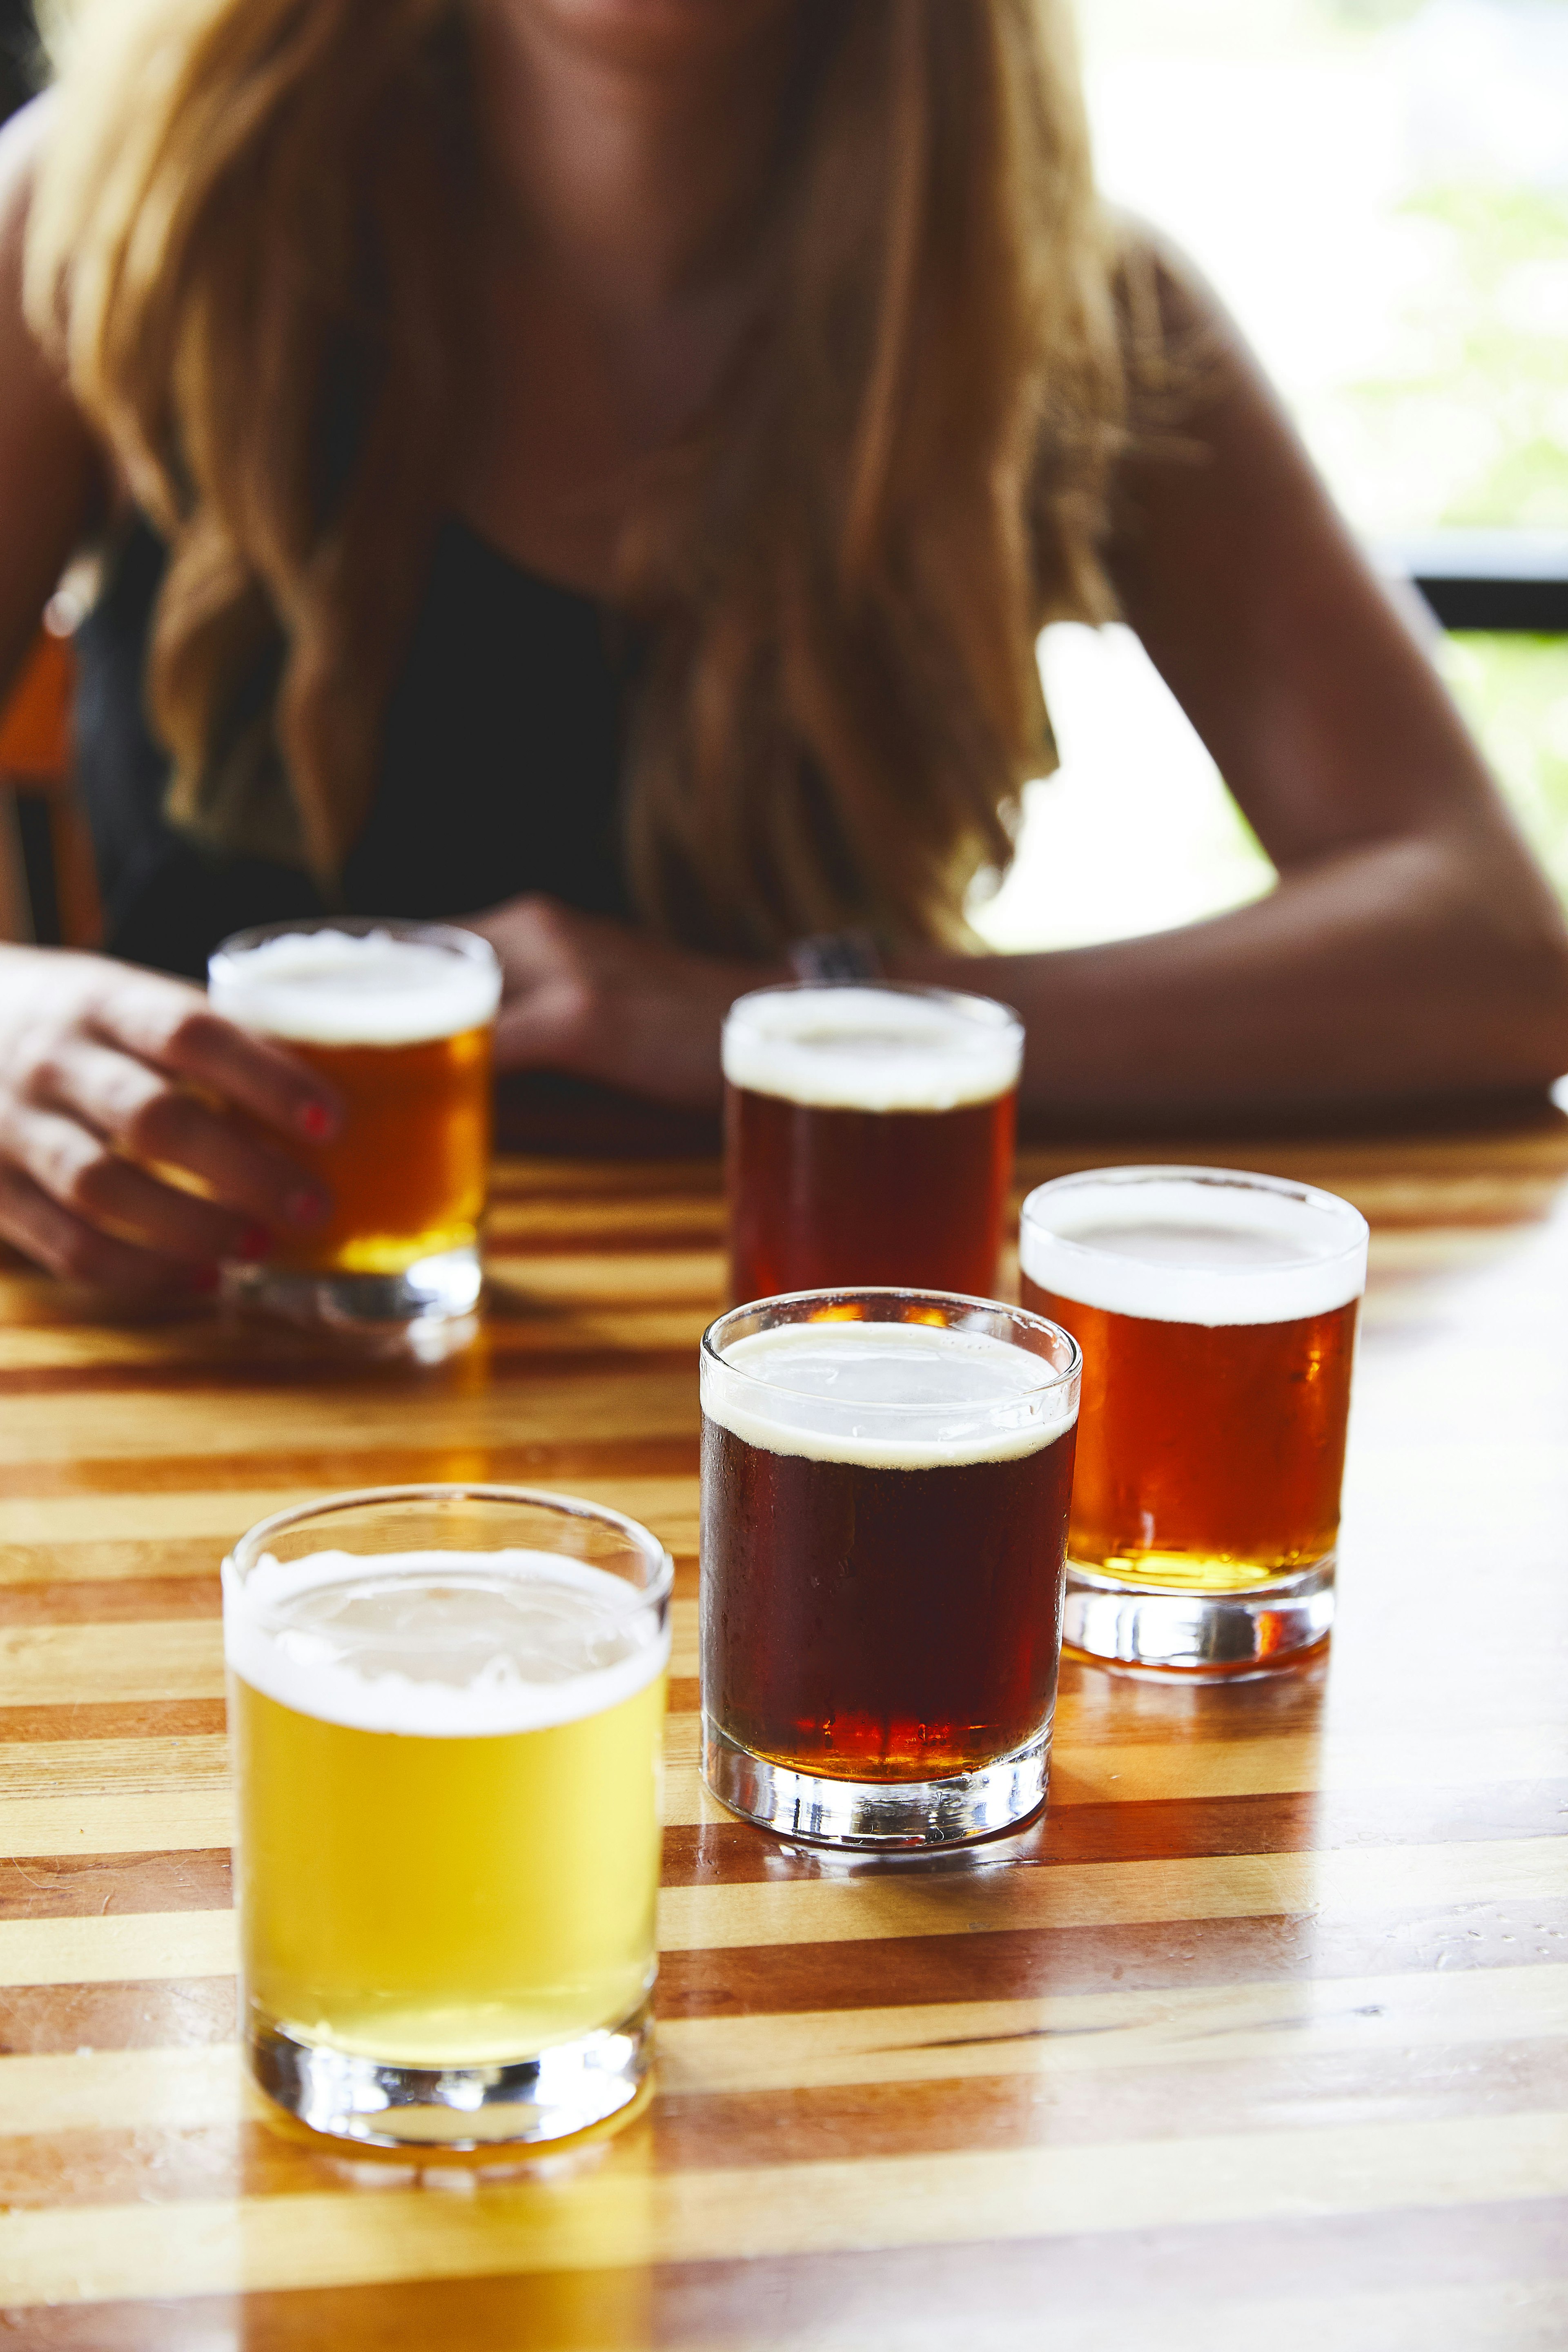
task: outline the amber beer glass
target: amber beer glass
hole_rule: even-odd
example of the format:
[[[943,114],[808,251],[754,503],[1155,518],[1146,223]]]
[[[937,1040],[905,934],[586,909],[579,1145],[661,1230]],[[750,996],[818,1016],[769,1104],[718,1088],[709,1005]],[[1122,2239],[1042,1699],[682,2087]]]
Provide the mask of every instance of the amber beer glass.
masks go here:
[[[1021,1246],[1024,1302],[1074,1332],[1084,1356],[1082,1409],[1068,1555],[1066,1641],[1079,1652],[1133,1666],[1223,1674],[1264,1670],[1320,1642],[1330,1630],[1357,1306],[1366,1281],[1367,1226],[1348,1202],[1303,1184],[1233,1171],[1158,1166],[1091,1171],[1041,1185],[1024,1203]]]
[[[479,1237],[488,1183],[491,1135],[491,1043],[501,978],[492,949],[475,934],[446,926],[336,919],[240,932],[222,944],[209,963],[209,994],[216,1010],[279,1042],[333,1085],[346,1108],[341,1129],[330,1142],[289,1145],[290,1153],[322,1179],[335,1203],[329,1220],[300,1238],[279,1235],[263,1265],[229,1269],[230,1290],[292,1318],[342,1327],[427,1324],[469,1317],[480,1292]]]
[[[836,1284],[917,1285],[984,1296],[994,1290],[1011,1171],[1023,1032],[1015,1013],[990,1000],[921,986],[810,983],[756,991],[733,1004],[723,1031],[731,1297],[738,1301]]]
[[[1079,1349],[1053,1322],[990,1302],[929,1292],[863,1289],[798,1295],[739,1307],[710,1327],[701,1347],[702,1447],[700,1614],[704,1779],[724,1804],[775,1831],[849,1846],[921,1847],[981,1835],[1028,1816],[1043,1801],[1058,1664],[1063,1567],[1079,1390]]]
[[[278,1515],[248,1530],[224,1566],[224,1618],[237,1825],[236,1855],[244,2043],[252,2075],[271,2099],[318,2130],[378,2146],[465,2147],[560,2138],[629,2105],[648,2068],[660,1836],[658,1791],[672,1563],[646,1528],[594,1505],[524,1489],[430,1486],[346,1495]]]

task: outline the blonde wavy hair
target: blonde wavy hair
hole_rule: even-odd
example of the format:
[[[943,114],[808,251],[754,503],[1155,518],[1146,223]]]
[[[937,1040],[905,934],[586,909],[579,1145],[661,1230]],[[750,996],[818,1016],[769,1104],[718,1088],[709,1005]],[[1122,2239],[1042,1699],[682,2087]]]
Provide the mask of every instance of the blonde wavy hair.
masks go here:
[[[976,870],[1006,866],[1021,783],[1052,761],[1033,646],[1045,620],[1109,609],[1097,549],[1127,404],[1110,234],[1096,201],[1067,0],[802,0],[808,67],[762,249],[760,316],[705,415],[650,474],[624,537],[623,603],[649,631],[630,736],[623,826],[629,885],[645,920],[694,946],[757,954],[803,932],[863,922],[890,940],[954,939]],[[277,680],[270,723],[294,802],[302,858],[330,887],[371,805],[387,694],[409,637],[446,493],[441,461],[460,394],[459,254],[477,203],[466,0],[73,0],[29,224],[27,307],[170,553],[150,651],[149,711],[172,756],[171,816],[194,823],[258,674]]]

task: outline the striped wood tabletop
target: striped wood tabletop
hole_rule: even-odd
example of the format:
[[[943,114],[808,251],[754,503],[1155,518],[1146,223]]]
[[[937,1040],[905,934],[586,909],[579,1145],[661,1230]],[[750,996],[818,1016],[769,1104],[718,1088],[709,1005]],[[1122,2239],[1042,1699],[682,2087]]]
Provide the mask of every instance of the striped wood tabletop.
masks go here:
[[[925,1867],[847,1867],[781,1847],[705,1801],[695,1777],[696,1340],[719,1296],[721,1205],[711,1164],[502,1162],[492,1232],[495,1312],[479,1349],[439,1374],[345,1376],[200,1322],[105,1325],[84,1298],[10,1265],[0,1290],[0,2344],[189,2352],[357,2347],[932,2352],[953,2342],[1075,2352],[1559,2347],[1568,2337],[1568,1120],[1475,1137],[1157,1151],[1301,1173],[1350,1194],[1375,1224],[1349,1479],[1341,1622],[1331,1657],[1272,1682],[1201,1691],[1065,1672],[1047,1819],[1003,1846]],[[298,1497],[392,1479],[524,1479],[604,1498],[649,1521],[679,1557],[658,2098],[601,2145],[520,2174],[339,2161],[261,2121],[237,2072],[217,1559],[246,1523]],[[1031,1153],[1027,1179],[1138,1152]]]

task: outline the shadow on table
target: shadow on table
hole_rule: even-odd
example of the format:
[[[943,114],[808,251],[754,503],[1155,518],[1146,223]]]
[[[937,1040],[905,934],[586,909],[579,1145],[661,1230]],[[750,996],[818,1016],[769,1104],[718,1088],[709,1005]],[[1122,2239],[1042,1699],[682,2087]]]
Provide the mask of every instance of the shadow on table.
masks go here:
[[[502,1150],[551,1156],[616,1159],[686,1159],[710,1156],[721,1149],[721,1133],[719,1114],[683,1110],[561,1074],[531,1073],[500,1078],[496,1089],[497,1145]]]

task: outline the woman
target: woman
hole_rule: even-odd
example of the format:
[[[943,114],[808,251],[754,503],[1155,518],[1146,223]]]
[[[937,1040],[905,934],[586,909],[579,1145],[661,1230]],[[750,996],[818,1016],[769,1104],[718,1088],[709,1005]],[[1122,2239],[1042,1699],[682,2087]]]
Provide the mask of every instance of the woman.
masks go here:
[[[120,954],[193,971],[223,929],[319,907],[479,917],[505,961],[501,1066],[561,1070],[691,1107],[715,1101],[722,1011],[808,935],[867,929],[895,975],[963,982],[1018,1004],[1029,1027],[1025,1108],[1038,1118],[1293,1108],[1542,1083],[1568,1065],[1568,952],[1561,919],[1428,667],[1373,583],[1233,330],[1181,268],[1098,212],[1059,0],[80,0],[58,93],[4,142],[6,287],[0,326],[0,653],[15,661],[72,549],[104,542],[108,584],[83,636],[82,768]],[[216,1260],[321,1213],[287,1141],[328,1129],[335,1109],[286,1056],[217,1021],[184,984],[103,960],[13,949],[0,961],[0,1231],[46,1265],[136,1293],[212,1285]],[[1099,950],[992,959],[963,954],[963,886],[1005,858],[1019,786],[1051,759],[1031,649],[1045,619],[1122,611],[1207,741],[1282,877],[1266,900],[1200,926]],[[277,1140],[259,1145],[226,1108],[258,1114]]]

